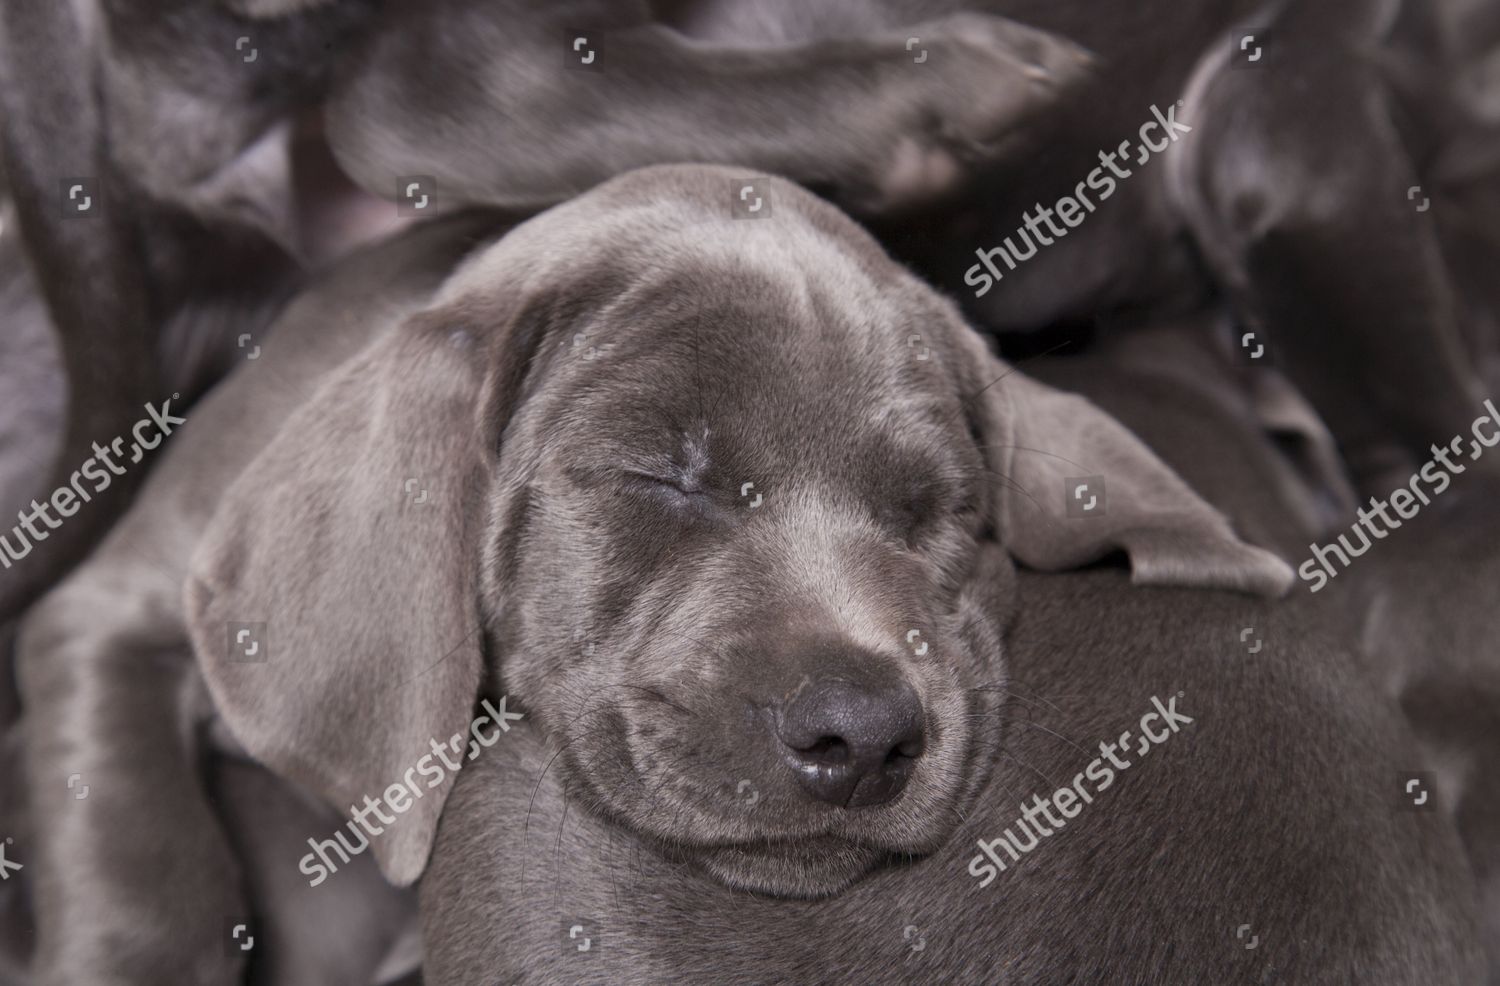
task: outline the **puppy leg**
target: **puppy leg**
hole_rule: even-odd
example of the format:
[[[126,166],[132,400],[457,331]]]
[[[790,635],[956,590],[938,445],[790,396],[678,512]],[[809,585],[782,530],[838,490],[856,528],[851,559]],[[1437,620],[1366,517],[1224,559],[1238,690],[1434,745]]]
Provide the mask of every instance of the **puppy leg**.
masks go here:
[[[1421,183],[1398,135],[1375,73],[1347,38],[1289,30],[1273,38],[1270,64],[1230,71],[1224,62],[1190,94],[1188,119],[1195,124],[1174,189],[1206,255],[1237,303],[1247,331],[1254,331],[1325,418],[1362,485],[1382,486],[1382,469],[1407,471],[1430,458],[1429,446],[1465,434],[1483,408],[1471,354],[1464,352],[1452,279],[1442,257],[1434,218],[1407,191]]]
[[[101,577],[97,570],[84,573],[41,602],[23,627],[19,658],[26,771],[31,800],[33,843],[19,849],[35,882],[38,935],[35,974],[39,986],[238,982],[244,962],[225,946],[231,922],[245,915],[235,864],[201,789],[197,735],[207,700],[185,639],[161,616],[177,608],[165,578],[156,592],[143,587],[139,567]]]
[[[559,201],[626,170],[655,163],[689,161],[734,164],[831,186],[845,203],[871,211],[940,190],[960,177],[966,157],[1010,133],[1030,114],[1054,103],[1063,85],[1081,74],[1088,56],[1062,38],[997,17],[961,14],[888,34],[779,46],[733,47],[697,42],[649,19],[637,5],[562,13],[512,0],[487,4],[443,2],[392,5],[361,65],[336,91],[328,110],[329,139],[345,170],[376,195],[395,196],[402,176],[432,176],[441,200],[533,207]],[[917,38],[923,53],[908,48],[908,37]]]
[[[142,401],[160,397],[152,355],[157,338],[149,317],[146,262],[134,237],[131,199],[107,169],[101,116],[94,92],[96,80],[90,46],[72,3],[52,4],[0,4],[0,153],[39,293],[51,317],[71,390],[89,399],[72,401],[54,471],[37,477],[27,492],[44,502],[53,490],[67,485],[70,472],[92,454],[91,443],[124,432],[139,416]],[[7,570],[0,580],[0,622],[15,618],[57,578],[80,559],[127,503],[144,470],[121,475],[91,506],[39,544],[28,564]],[[82,192],[89,211],[66,219],[63,187],[70,178],[100,182],[90,193],[80,184],[67,189]]]

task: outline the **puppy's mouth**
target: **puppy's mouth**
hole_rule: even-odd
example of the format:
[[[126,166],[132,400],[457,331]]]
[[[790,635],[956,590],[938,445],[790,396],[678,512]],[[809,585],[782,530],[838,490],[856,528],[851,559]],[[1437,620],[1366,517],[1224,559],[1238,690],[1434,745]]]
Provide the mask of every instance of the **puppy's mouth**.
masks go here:
[[[898,855],[889,850],[859,844],[831,836],[743,843],[683,851],[684,857],[718,880],[733,888],[770,896],[801,899],[817,899],[839,893],[870,872],[895,860]]]
[[[685,825],[679,817],[666,827],[648,813],[644,816],[629,810],[609,813],[616,824],[623,825],[663,857],[696,868],[729,888],[773,897],[812,900],[836,895],[876,870],[925,856],[947,842],[952,833],[922,817],[892,824],[836,815],[816,819],[787,819],[777,809],[802,796],[789,790],[768,791],[759,805],[759,811],[770,811],[775,818],[752,823],[742,816],[734,819],[714,811]],[[742,807],[761,796],[751,787],[739,791],[734,803]],[[727,799],[734,790],[731,785],[716,795]]]

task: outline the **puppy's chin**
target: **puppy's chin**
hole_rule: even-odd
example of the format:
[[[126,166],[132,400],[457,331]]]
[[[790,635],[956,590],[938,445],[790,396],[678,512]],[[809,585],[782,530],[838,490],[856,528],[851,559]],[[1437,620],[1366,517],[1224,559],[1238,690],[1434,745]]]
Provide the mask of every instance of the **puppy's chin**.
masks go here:
[[[803,840],[715,847],[694,851],[691,858],[708,873],[732,888],[781,898],[816,899],[836,895],[893,857],[887,851],[858,845],[834,838],[823,837]]]

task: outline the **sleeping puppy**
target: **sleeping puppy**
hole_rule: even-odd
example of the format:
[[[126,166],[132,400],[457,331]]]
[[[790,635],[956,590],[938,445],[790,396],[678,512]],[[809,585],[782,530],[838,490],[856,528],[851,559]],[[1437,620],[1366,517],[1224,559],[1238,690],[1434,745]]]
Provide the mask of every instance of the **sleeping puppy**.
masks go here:
[[[1440,813],[1401,810],[1399,772],[1424,763],[1403,709],[1359,648],[1358,619],[1328,597],[1300,593],[1274,607],[1224,593],[1134,589],[1115,571],[1045,574],[1017,570],[1002,556],[993,572],[1003,639],[984,689],[1004,702],[978,722],[1000,730],[988,776],[946,843],[931,853],[873,873],[835,896],[803,903],[750,893],[625,820],[597,812],[594,792],[568,769],[570,742],[537,723],[521,723],[463,772],[448,800],[422,890],[427,982],[436,986],[483,981],[538,983],[1146,983],[1473,984],[1484,974],[1474,885],[1445,792]],[[1200,487],[1229,493],[1242,518],[1296,546],[1297,471],[1224,393],[1235,381],[1168,338],[1151,350],[1169,361],[1041,361],[1038,373],[1090,382],[1090,392],[1171,445],[1174,463]],[[687,795],[665,784],[654,809],[665,817],[709,810],[775,831],[789,796],[749,773],[750,785]],[[648,684],[655,664],[627,666],[620,678],[601,645],[585,716],[638,707],[611,683]],[[656,710],[660,722],[717,715],[697,690],[670,693],[685,710]],[[692,774],[699,750],[685,745],[672,756],[675,772]],[[1037,794],[1050,802],[1028,829],[1018,821]],[[1039,455],[1071,454],[1057,443],[1038,443]],[[1021,852],[991,841],[1008,835]],[[941,649],[939,661],[965,660]]]
[[[558,765],[589,806],[733,887],[813,899],[946,843],[982,782],[999,730],[998,604],[1009,556],[1038,569],[1068,568],[1123,550],[1139,582],[1282,593],[1292,573],[1279,559],[1245,544],[1142,445],[1092,406],[1033,383],[993,359],[948,303],[896,265],[842,213],[785,181],[768,185],[777,207],[770,220],[738,222],[723,199],[734,170],[680,165],[634,172],[489,241],[497,221],[480,215],[420,229],[350,263],[291,307],[261,359],[219,388],[176,437],[142,499],[92,559],[27,618],[20,657],[29,780],[34,794],[40,983],[138,982],[186,968],[201,982],[233,981],[221,920],[242,906],[233,864],[194,780],[202,723],[216,716],[250,756],[339,809],[378,795],[399,812],[385,828],[351,820],[338,835],[350,854],[368,850],[396,885],[421,874],[458,756],[523,712],[565,752]],[[780,808],[773,819],[722,810],[715,795],[747,778]],[[340,879],[333,849],[317,846],[294,865],[314,882]],[[57,780],[77,771],[99,781],[83,809]]]

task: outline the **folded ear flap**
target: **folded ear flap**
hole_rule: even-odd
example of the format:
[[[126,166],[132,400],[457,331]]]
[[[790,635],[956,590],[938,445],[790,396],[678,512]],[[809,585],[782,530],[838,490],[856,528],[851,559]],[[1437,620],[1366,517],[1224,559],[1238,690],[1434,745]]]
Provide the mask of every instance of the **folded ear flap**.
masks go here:
[[[388,878],[399,885],[412,882],[423,870],[444,800],[467,751],[470,721],[482,674],[482,638],[476,598],[484,497],[507,402],[518,389],[528,354],[518,353],[495,373],[473,311],[454,306],[409,317],[329,376],[226,492],[193,558],[186,593],[189,627],[209,688],[230,730],[256,759],[327,798],[334,807],[364,812],[375,857]],[[366,798],[384,800],[387,825],[366,808]],[[359,848],[362,831],[351,827],[350,845]],[[492,331],[516,334],[514,325]]]
[[[1284,561],[1267,551],[1239,541],[1224,517],[1199,497],[1136,436],[1086,399],[1039,384],[986,355],[983,365],[991,370],[980,408],[994,471],[1004,477],[997,492],[996,533],[1015,558],[1035,569],[1053,571],[1084,565],[1118,549],[1129,556],[1134,583],[1225,588],[1278,597],[1291,586],[1293,572]]]

